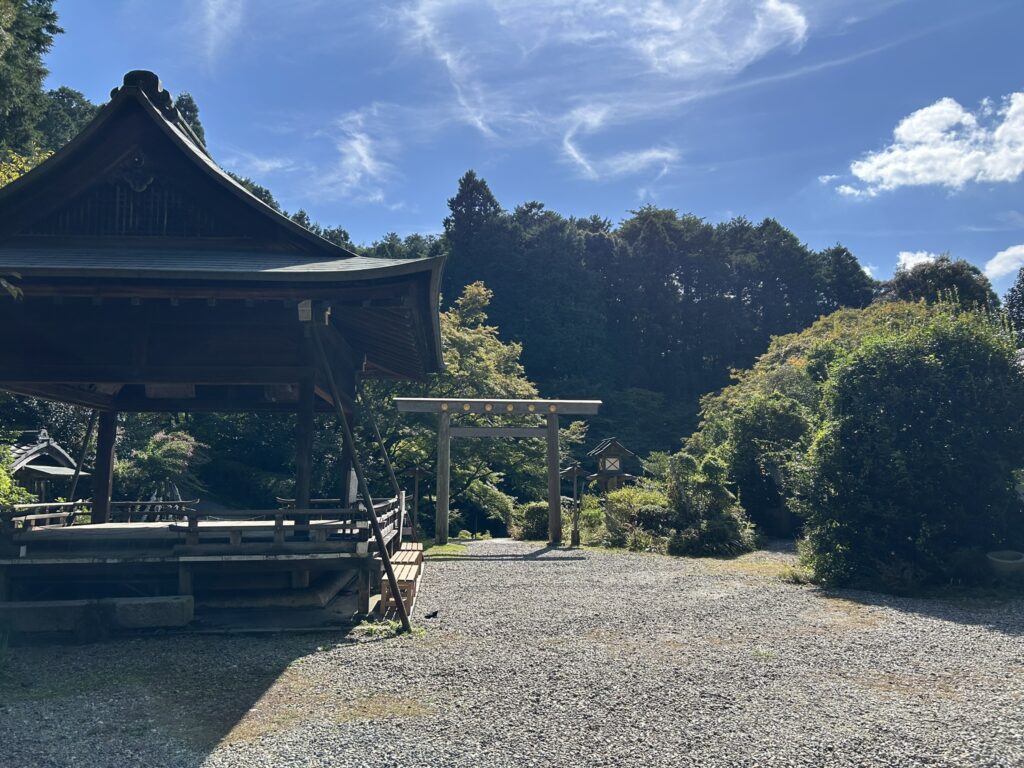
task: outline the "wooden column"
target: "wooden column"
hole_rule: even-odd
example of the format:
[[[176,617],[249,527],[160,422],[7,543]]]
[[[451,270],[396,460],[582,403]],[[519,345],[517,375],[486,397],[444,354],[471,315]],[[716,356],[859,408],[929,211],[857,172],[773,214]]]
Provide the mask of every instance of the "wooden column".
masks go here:
[[[96,524],[109,522],[112,491],[112,478],[114,462],[114,451],[118,419],[118,414],[114,411],[101,411],[98,422],[97,443],[95,465],[93,479],[93,499],[91,521]]]
[[[561,493],[560,472],[559,441],[559,418],[557,413],[549,412],[546,417],[547,421],[547,436],[548,497],[549,507],[549,542],[553,544],[560,544],[562,539]]]
[[[450,414],[445,410],[439,414],[438,433],[437,474],[436,486],[437,490],[435,530],[435,544],[442,545],[448,543],[450,478]]]
[[[314,434],[314,409],[315,393],[313,379],[300,381],[295,443],[296,459],[296,468],[295,509],[311,509],[311,487]],[[294,528],[295,538],[299,540],[308,540],[310,515],[295,516]],[[284,543],[284,532],[275,530],[275,543]]]
[[[578,472],[574,471],[572,475],[573,493],[573,506],[572,525],[570,545],[577,548],[580,544],[580,533],[579,529],[580,505],[578,494]]]
[[[411,523],[412,533],[412,540],[417,542],[419,541],[418,520],[419,490],[420,470],[417,466],[414,470],[414,480],[413,503]]]
[[[295,509],[310,509],[313,441],[314,435],[314,384],[310,378],[299,383],[299,395],[295,444],[296,481],[295,492]]]
[[[352,485],[351,481],[352,473],[352,462],[351,455],[343,444],[339,454],[340,491],[339,489],[340,506],[344,508],[349,505],[352,494]]]

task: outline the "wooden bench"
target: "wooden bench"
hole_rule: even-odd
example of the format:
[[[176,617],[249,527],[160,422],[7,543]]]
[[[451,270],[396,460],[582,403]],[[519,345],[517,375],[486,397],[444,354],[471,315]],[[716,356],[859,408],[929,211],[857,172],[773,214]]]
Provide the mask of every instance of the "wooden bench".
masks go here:
[[[391,559],[392,565],[407,564],[417,565],[423,561],[422,552],[418,552],[411,550],[404,550],[404,549],[392,555]]]
[[[410,563],[396,563],[393,556],[392,564],[398,585],[400,595],[408,613],[411,613],[414,607],[420,579],[422,572],[422,562]],[[389,581],[385,573],[381,580],[381,590],[380,611],[382,616],[387,616],[389,612],[396,609],[396,603],[392,594]]]

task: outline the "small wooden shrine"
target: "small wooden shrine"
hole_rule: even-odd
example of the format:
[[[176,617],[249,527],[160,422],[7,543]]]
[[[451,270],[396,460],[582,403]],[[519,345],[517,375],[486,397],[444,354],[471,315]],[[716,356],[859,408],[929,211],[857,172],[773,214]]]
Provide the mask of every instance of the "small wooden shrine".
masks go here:
[[[10,450],[13,458],[11,473],[17,483],[35,495],[39,501],[46,502],[58,495],[65,495],[76,472],[77,464],[75,460],[62,446],[52,439],[46,429],[22,432]],[[88,473],[78,471],[79,476],[87,476]]]
[[[633,462],[639,463],[639,459],[635,454],[620,443],[615,437],[604,439],[592,450],[588,453],[588,457],[597,459],[597,472],[587,478],[596,482],[602,494],[618,489],[625,482],[637,477],[627,471],[627,465]]]

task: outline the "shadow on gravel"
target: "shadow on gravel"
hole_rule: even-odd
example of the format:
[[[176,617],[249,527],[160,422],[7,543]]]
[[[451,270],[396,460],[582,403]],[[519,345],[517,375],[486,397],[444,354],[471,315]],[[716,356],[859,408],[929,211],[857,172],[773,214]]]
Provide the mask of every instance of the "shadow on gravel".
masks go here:
[[[548,545],[532,551],[520,554],[469,554],[429,556],[427,559],[431,562],[456,561],[532,561],[557,564],[583,560],[587,560],[577,549]],[[546,556],[556,552],[561,553],[574,553],[568,556],[550,557]]]
[[[296,660],[343,643],[357,642],[351,635],[328,633],[319,635],[229,636],[174,635],[118,640],[85,646],[50,645],[34,649],[19,662],[20,653],[9,651],[6,663],[0,664],[0,742],[25,764],[113,765],[118,763],[96,759],[105,744],[116,743],[119,754],[149,755],[159,763],[198,768],[218,745],[246,739],[252,708],[266,696],[281,696],[281,688],[290,689],[297,675],[292,665]],[[35,727],[39,721],[63,721],[52,735]],[[24,729],[32,734],[25,740],[15,735]]]
[[[822,595],[827,598],[853,602],[868,608],[873,607],[889,609],[909,614],[966,625],[982,627],[1011,636],[1024,636],[1024,595],[1018,593],[988,590],[967,590],[934,597],[906,597],[856,590],[822,590]]]

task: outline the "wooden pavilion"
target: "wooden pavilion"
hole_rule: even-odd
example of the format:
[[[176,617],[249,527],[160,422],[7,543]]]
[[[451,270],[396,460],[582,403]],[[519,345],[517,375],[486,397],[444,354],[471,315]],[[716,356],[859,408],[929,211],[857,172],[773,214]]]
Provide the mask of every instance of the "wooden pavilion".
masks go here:
[[[402,534],[398,494],[367,511],[363,492],[361,509],[313,509],[311,478],[314,413],[330,411],[350,417],[357,377],[420,378],[442,366],[437,307],[441,259],[388,260],[362,257],[318,237],[261,202],[219,168],[173,106],[170,96],[152,72],[132,71],[93,120],[75,139],[45,162],[0,191],[0,274],[21,288],[21,299],[0,295],[0,389],[84,406],[100,412],[90,525],[67,526],[54,519],[15,524],[12,511],[0,512],[0,601],[66,594],[39,584],[73,583],[75,596],[178,595],[222,582],[278,582],[264,574],[278,570],[296,586],[308,585],[310,572],[345,570],[353,557],[388,559],[369,529],[383,529],[385,549],[393,549]],[[237,512],[227,520],[152,520],[134,522],[112,519],[111,487],[118,412],[190,412],[243,411],[297,414],[295,500],[291,510]],[[359,464],[349,443],[346,458]]]

